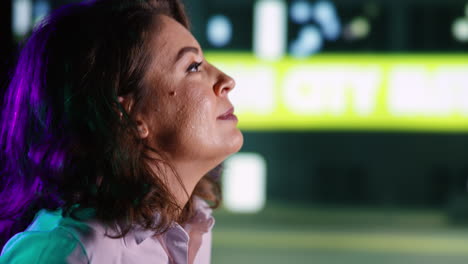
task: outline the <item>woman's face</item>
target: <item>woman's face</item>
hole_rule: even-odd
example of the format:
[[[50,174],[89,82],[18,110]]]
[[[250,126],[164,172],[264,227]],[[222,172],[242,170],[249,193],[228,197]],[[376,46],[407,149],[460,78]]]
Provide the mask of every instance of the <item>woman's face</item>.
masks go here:
[[[156,30],[155,37],[151,43],[152,62],[144,79],[150,90],[151,97],[147,99],[145,117],[149,131],[148,138],[150,145],[165,153],[173,161],[210,161],[215,165],[219,163],[229,155],[238,151],[243,144],[243,137],[237,126],[237,119],[232,113],[233,107],[228,98],[228,94],[235,86],[234,80],[206,61],[199,44],[189,31],[173,19],[166,16],[158,16],[160,29]]]

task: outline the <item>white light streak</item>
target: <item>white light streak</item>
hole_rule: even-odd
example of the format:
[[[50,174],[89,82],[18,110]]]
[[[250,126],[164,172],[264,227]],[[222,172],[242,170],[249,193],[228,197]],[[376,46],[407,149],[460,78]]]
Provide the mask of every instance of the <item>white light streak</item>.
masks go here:
[[[266,200],[266,163],[264,159],[261,155],[253,153],[239,153],[232,156],[227,160],[225,162],[225,169],[223,175],[223,184],[224,204],[227,209],[234,212],[251,213],[258,212],[264,207]]]
[[[13,33],[17,36],[21,37],[28,33],[32,26],[32,4],[31,0],[14,0],[12,7],[13,9],[12,16],[13,22],[12,20]]]
[[[254,10],[254,21],[253,40],[254,54],[258,57],[267,60],[277,60],[283,57],[286,49],[287,27],[287,8],[284,0],[259,0],[255,3]]]

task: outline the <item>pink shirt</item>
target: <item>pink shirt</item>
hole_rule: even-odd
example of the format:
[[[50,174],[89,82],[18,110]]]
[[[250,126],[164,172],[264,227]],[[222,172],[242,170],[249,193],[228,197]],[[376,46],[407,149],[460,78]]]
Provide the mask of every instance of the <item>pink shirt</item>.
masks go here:
[[[158,263],[184,264],[188,263],[199,264],[205,264],[210,263],[211,249],[211,230],[214,224],[214,219],[211,214],[211,210],[203,200],[196,199],[197,214],[184,226],[174,223],[165,234],[153,236],[153,232],[144,230],[134,229],[122,238],[115,239],[105,236],[106,230],[108,234],[115,235],[115,230],[108,229],[101,222],[94,220],[79,221],[69,217],[61,218],[59,212],[40,211],[33,222],[26,231],[17,234],[8,241],[3,250],[0,259],[0,263],[87,263],[133,263],[137,264]],[[83,209],[76,214],[81,218],[92,213],[92,209]]]

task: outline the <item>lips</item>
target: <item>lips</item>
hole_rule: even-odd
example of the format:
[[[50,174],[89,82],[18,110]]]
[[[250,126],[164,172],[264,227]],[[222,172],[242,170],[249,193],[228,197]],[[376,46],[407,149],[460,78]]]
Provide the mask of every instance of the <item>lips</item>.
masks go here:
[[[223,114],[217,117],[219,118],[216,119],[223,120],[231,120],[236,121],[238,120],[236,116],[234,114],[234,108],[232,107],[229,109]]]

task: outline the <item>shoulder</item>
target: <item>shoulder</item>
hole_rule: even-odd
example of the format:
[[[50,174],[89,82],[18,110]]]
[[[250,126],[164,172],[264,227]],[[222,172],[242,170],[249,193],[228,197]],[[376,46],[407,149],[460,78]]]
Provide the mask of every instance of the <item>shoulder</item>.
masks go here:
[[[126,248],[122,237],[119,237],[121,231],[117,225],[113,225],[107,224],[93,217],[93,213],[88,213],[86,208],[82,210],[77,210],[74,217],[64,217],[60,222],[58,228],[62,228],[72,234],[80,243],[87,255],[89,262],[94,263],[119,263],[118,259],[124,252]],[[110,251],[114,254],[109,254]]]
[[[11,264],[22,263],[40,264],[45,263],[55,264],[62,263],[89,263],[84,247],[74,234],[63,228],[58,227],[49,231],[28,231],[20,233],[11,238],[6,245],[5,245],[0,258],[0,263],[13,263]]]
[[[7,263],[35,263],[39,264],[44,263],[89,263],[102,258],[107,260],[105,254],[111,250],[117,253],[122,250],[122,244],[121,239],[113,239],[106,235],[117,235],[113,230],[103,223],[94,219],[88,209],[78,210],[76,216],[59,217],[59,219],[54,219],[54,224],[49,225],[43,224],[49,220],[50,213],[39,213],[33,222],[26,231],[18,234],[11,238],[5,246],[2,254],[0,258],[0,264]]]

